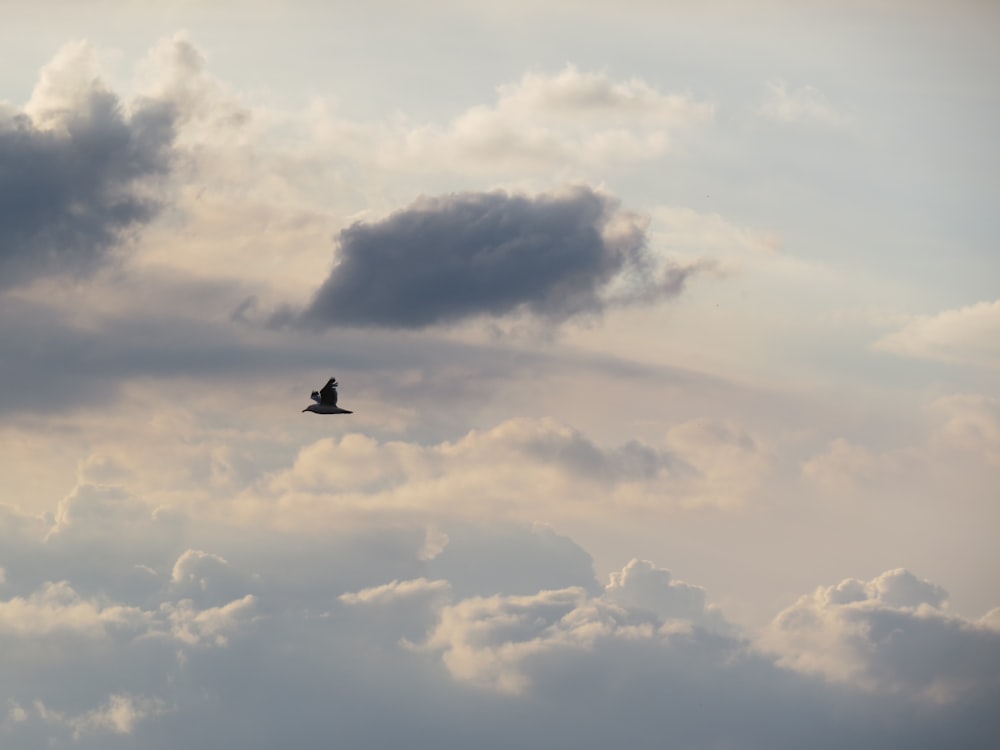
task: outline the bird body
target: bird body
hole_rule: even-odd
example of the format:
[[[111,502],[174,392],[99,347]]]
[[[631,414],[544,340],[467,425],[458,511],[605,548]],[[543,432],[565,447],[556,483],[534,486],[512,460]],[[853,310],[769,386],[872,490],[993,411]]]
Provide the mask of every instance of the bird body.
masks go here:
[[[303,412],[311,412],[319,414],[351,414],[354,412],[335,406],[318,403],[316,404],[312,404],[303,409]]]
[[[311,412],[319,414],[352,414],[352,411],[341,408],[337,405],[338,397],[337,390],[338,384],[335,378],[331,377],[323,388],[318,391],[313,391],[311,397],[316,403],[311,404],[301,411],[306,412]]]

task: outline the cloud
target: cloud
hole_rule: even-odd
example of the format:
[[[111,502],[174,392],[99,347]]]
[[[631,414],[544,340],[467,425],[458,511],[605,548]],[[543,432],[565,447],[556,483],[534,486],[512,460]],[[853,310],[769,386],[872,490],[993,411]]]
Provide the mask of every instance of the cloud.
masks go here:
[[[401,581],[395,580],[389,583],[367,588],[357,592],[350,592],[340,595],[339,599],[349,605],[383,605],[405,600],[425,597],[434,598],[449,595],[451,587],[448,581],[420,578],[407,581]]]
[[[781,255],[783,244],[782,236],[776,232],[735,224],[715,212],[700,212],[690,207],[673,205],[659,205],[651,211],[655,226],[655,238],[668,246],[707,254],[725,261],[725,270],[746,271],[744,260],[751,257],[758,262],[767,259],[773,262]]]
[[[681,458],[685,464],[693,469],[694,476],[687,482],[683,504],[687,506],[719,506],[736,505],[751,495],[771,472],[774,459],[769,448],[740,426],[730,421],[712,420],[703,418],[688,421],[672,427],[667,434],[666,443],[672,454]]]
[[[984,469],[989,472],[993,465],[1000,464],[1000,398],[979,393],[958,393],[934,399],[925,410],[931,419],[928,431],[909,435],[910,443],[894,447],[877,449],[842,438],[831,439],[825,449],[801,463],[801,475],[829,491],[842,495],[859,491],[873,491],[884,497],[915,491],[920,485],[941,480],[932,478],[944,467],[953,478],[948,480],[953,486],[960,482],[959,477],[967,479]]]
[[[16,597],[0,602],[0,636],[10,636],[38,638],[52,634],[74,634],[91,638],[105,636],[116,629],[137,626],[144,618],[143,613],[136,608],[102,604],[96,601],[82,598],[66,581],[55,583],[48,583],[28,597]]]
[[[221,82],[208,74],[206,55],[182,33],[176,33],[157,42],[136,67],[139,86],[145,96],[153,100],[170,102],[184,128],[178,134],[178,139],[183,143],[216,141],[216,145],[222,145],[226,134],[230,139],[241,134],[240,128],[252,119],[251,111]]]
[[[723,627],[723,619],[717,610],[710,609],[707,604],[707,593],[703,588],[675,580],[670,571],[658,567],[649,561],[633,559],[619,572],[613,573],[604,593],[604,598],[627,609],[653,612],[661,620],[681,620],[717,628]]]
[[[791,90],[783,80],[768,81],[766,85],[767,90],[765,98],[757,110],[758,115],[782,124],[811,123],[840,128],[849,122],[849,118],[835,109],[819,89],[811,85],[806,85]]]
[[[902,569],[895,569],[868,581],[849,578],[834,586],[817,588],[813,594],[805,596],[775,618],[767,643],[777,647],[783,663],[801,670],[818,672],[834,680],[848,681],[871,690],[896,692],[933,702],[956,701],[970,693],[1000,690],[1000,633],[986,617],[979,623],[945,613],[947,591]]]
[[[557,74],[547,75],[536,73],[526,73],[518,84],[504,84],[499,89],[499,109],[521,112],[532,110],[547,112],[570,118],[591,114],[651,121],[664,124],[704,117],[712,110],[704,105],[695,105],[688,97],[664,95],[639,78],[616,82],[603,73],[585,73],[570,64]]]
[[[342,594],[338,597],[338,601],[354,612],[357,621],[373,640],[378,640],[390,647],[394,647],[402,640],[410,641],[422,639],[436,621],[440,608],[452,600],[452,587],[449,581],[441,579],[430,580],[425,577],[408,580],[393,580],[388,583]]]
[[[936,436],[939,443],[950,448],[983,456],[989,462],[1000,465],[1000,398],[979,394],[956,394],[936,400],[932,406],[932,411],[941,417],[943,422]]]
[[[0,196],[0,291],[45,276],[84,277],[107,263],[133,230],[149,222],[159,209],[159,203],[148,182],[169,172],[175,127],[173,107],[161,100],[138,100],[127,110],[115,95],[89,74],[94,66],[92,50],[83,42],[66,47],[44,70],[25,112],[0,112]]]
[[[459,440],[428,445],[396,441],[381,442],[351,433],[339,439],[325,438],[303,448],[288,467],[269,474],[234,501],[241,507],[269,515],[276,504],[282,509],[281,523],[316,525],[337,524],[385,515],[472,522],[486,517],[521,522],[595,518],[613,508],[622,513],[694,507],[725,507],[745,503],[772,469],[769,451],[735,425],[704,420],[683,423],[670,431],[662,447],[633,441],[614,447],[603,447],[581,432],[554,420],[521,418],[506,421],[489,430],[471,431]],[[440,557],[456,552],[451,541]],[[538,497],[548,498],[543,508],[538,506]]]
[[[89,532],[99,529],[108,518],[114,518],[116,523],[121,523],[126,514],[133,521],[145,519],[148,515],[148,509],[132,501],[125,490],[119,486],[82,483],[76,486],[71,493],[60,502],[56,510],[55,525],[50,533],[57,534],[64,532],[72,526],[77,531],[85,529]]]
[[[210,644],[220,647],[227,646],[230,634],[239,629],[252,616],[257,604],[256,597],[248,594],[243,597],[219,606],[198,610],[190,599],[182,599],[177,602],[168,602],[161,605],[160,611],[168,617],[171,625],[170,632],[178,641],[189,645]]]
[[[324,368],[329,360],[326,352],[309,351],[304,340],[264,340],[247,326],[235,327],[225,320],[225,304],[237,304],[238,296],[225,299],[227,290],[216,287],[214,303],[205,298],[212,290],[192,284],[165,288],[128,272],[115,283],[116,290],[98,282],[93,289],[69,291],[51,302],[6,295],[0,297],[0,314],[5,319],[4,335],[0,341],[0,384],[18,397],[0,403],[0,414],[23,412],[68,412],[74,409],[107,405],[123,397],[122,386],[150,377],[157,381],[157,387],[195,374],[205,382],[250,372],[271,377],[277,370],[290,374],[302,368]],[[349,361],[364,353],[360,340],[350,347],[356,352]],[[95,304],[91,293],[104,301]],[[106,303],[111,310],[99,308]]]
[[[545,590],[533,594],[469,597],[442,607],[438,624],[418,648],[438,653],[454,678],[507,693],[521,694],[529,690],[536,661],[547,659],[550,654],[577,652],[583,655],[615,640],[646,642],[657,646],[668,645],[675,636],[689,637],[694,633],[712,632],[721,638],[735,632],[716,609],[707,605],[705,589],[672,579],[670,572],[647,561],[631,560],[622,571],[612,574],[609,584],[602,591],[590,592],[581,587]]]
[[[273,322],[316,328],[335,326],[369,326],[393,328],[421,328],[481,316],[502,316],[524,311],[554,324],[577,316],[599,314],[608,302],[605,293],[615,282],[625,286],[617,301],[641,300],[678,294],[694,268],[667,267],[665,271],[656,268],[646,250],[645,221],[622,211],[614,199],[583,187],[557,193],[528,196],[501,192],[456,194],[434,198],[425,198],[377,223],[356,223],[341,232],[336,266],[303,312],[278,314]],[[649,274],[660,270],[662,278],[650,279]]]
[[[521,693],[530,685],[522,670],[522,662],[540,651],[552,648],[585,648],[606,629],[614,629],[618,624],[613,612],[610,622],[603,625],[586,616],[573,617],[586,603],[586,593],[580,589],[564,589],[527,596],[500,596],[468,599],[444,609],[439,623],[423,647],[440,653],[450,673],[457,679],[511,693]]]
[[[542,533],[547,559],[534,585],[516,575],[491,595],[476,594],[497,584],[489,575],[491,527],[449,524],[445,549],[430,561],[421,556],[426,531],[399,521],[331,534],[265,532],[245,524],[175,523],[168,528],[173,544],[143,552],[122,532],[135,526],[132,510],[108,504],[103,522],[84,514],[48,542],[29,544],[45,532],[13,517],[0,523],[8,580],[0,604],[0,634],[11,668],[0,673],[0,742],[15,750],[46,746],[96,750],[112,743],[125,748],[238,744],[252,750],[281,745],[397,746],[415,735],[439,748],[467,747],[473,737],[485,748],[554,746],[564,742],[580,748],[661,747],[665,739],[690,748],[885,747],[889,737],[910,747],[933,747],[942,735],[963,746],[988,748],[998,732],[994,716],[999,632],[992,614],[976,622],[944,614],[945,590],[900,570],[819,589],[778,616],[780,638],[769,654],[724,619],[703,589],[648,561],[632,560],[604,586],[577,584],[580,548]],[[100,533],[116,566],[148,564],[154,573],[152,589],[101,592],[101,584],[62,564],[75,525],[86,539]],[[197,605],[179,583],[213,582],[223,573],[256,589],[213,606]],[[25,596],[6,593],[24,586],[31,568],[64,567],[67,581],[35,587]],[[538,532],[509,526],[497,539],[513,554]],[[841,675],[807,668],[806,650],[823,666],[845,653],[853,671]],[[481,586],[451,584],[460,569],[481,577]],[[445,561],[452,545],[463,553]]]
[[[515,172],[521,175],[532,170],[607,167],[661,157],[671,150],[673,134],[695,124],[712,120],[715,108],[688,95],[664,94],[641,79],[614,80],[605,73],[581,71],[572,64],[555,74],[527,73],[517,82],[500,85],[496,103],[472,107],[444,127],[427,124],[385,134],[380,144],[380,164],[396,167],[435,165],[435,170],[461,164],[462,171]]]
[[[857,482],[870,481],[879,476],[891,467],[892,461],[887,457],[874,454],[864,447],[853,443],[843,438],[836,438],[830,442],[826,450],[804,462],[802,466],[803,476],[824,486],[836,490],[851,489]]]
[[[1000,368],[1000,301],[984,302],[931,315],[914,316],[898,330],[880,338],[874,345],[876,349],[906,356],[939,361],[955,364]]]
[[[172,590],[176,596],[190,599],[200,605],[222,605],[243,598],[248,590],[256,588],[255,583],[247,577],[234,570],[227,560],[219,555],[195,549],[187,549],[178,557],[171,571],[170,580]]]
[[[70,715],[48,709],[42,701],[36,701],[35,709],[39,717],[46,723],[65,725],[72,730],[74,740],[79,740],[83,734],[98,733],[110,733],[122,735],[132,734],[137,725],[141,722],[163,714],[166,710],[166,706],[162,700],[126,694],[112,694],[104,705],[80,715]],[[27,714],[23,715],[22,721],[27,720]]]

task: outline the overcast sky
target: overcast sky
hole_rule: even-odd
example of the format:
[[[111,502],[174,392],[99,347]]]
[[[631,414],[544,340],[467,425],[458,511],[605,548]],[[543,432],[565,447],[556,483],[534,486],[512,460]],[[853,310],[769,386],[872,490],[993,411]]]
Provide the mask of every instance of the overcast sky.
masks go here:
[[[0,438],[0,743],[5,749],[203,747],[992,748],[1000,743],[1000,221],[1000,88],[1000,6],[987,2],[568,2],[164,2],[17,0],[0,30]],[[350,416],[301,413],[331,374]]]

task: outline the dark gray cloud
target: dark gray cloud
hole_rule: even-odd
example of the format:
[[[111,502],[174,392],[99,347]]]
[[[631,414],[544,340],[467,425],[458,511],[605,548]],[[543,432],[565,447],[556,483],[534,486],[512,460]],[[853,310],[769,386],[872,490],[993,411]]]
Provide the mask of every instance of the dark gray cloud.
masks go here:
[[[415,328],[450,323],[478,315],[500,316],[523,310],[547,321],[559,322],[578,315],[600,313],[612,296],[615,304],[643,301],[679,292],[689,272],[668,269],[664,280],[652,279],[643,220],[621,210],[617,201],[584,186],[563,192],[530,196],[497,192],[455,194],[421,200],[379,222],[356,223],[340,233],[338,263],[303,312],[285,310],[272,317],[273,324],[320,328],[332,326],[361,326]]]
[[[164,174],[169,169],[175,117],[172,105],[156,101],[142,101],[127,115],[116,95],[96,87],[78,100],[74,108],[60,113],[56,128],[41,129],[24,113],[0,114],[0,291],[45,275],[86,275],[104,263],[129,230],[151,220],[159,204],[141,185],[148,178]]]
[[[0,420],[115,404],[123,384],[140,377],[163,381],[197,377],[206,387],[228,392],[234,384],[268,383],[275,397],[296,404],[333,371],[351,396],[421,412],[421,428],[429,439],[447,439],[466,432],[471,411],[499,399],[515,372],[519,381],[546,379],[559,374],[589,372],[641,387],[662,388],[664,384],[690,392],[718,394],[731,391],[734,385],[695,371],[630,362],[604,354],[531,349],[501,343],[486,345],[454,341],[428,332],[417,339],[401,331],[345,329],[323,336],[321,344],[311,332],[277,332],[210,317],[212,309],[233,307],[242,290],[216,283],[172,283],[124,275],[128,291],[148,303],[141,310],[133,309],[82,323],[66,311],[16,295],[0,295],[0,388],[8,396],[0,400]],[[629,448],[621,458],[630,475],[655,470],[661,459]],[[169,298],[172,307],[150,301]]]

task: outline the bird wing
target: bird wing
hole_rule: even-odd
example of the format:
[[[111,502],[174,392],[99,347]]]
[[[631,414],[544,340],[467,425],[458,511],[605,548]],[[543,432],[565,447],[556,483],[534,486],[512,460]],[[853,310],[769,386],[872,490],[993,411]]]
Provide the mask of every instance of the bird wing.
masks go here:
[[[321,403],[336,406],[338,397],[337,390],[337,382],[335,378],[331,377],[325,386],[320,391],[320,395]]]

